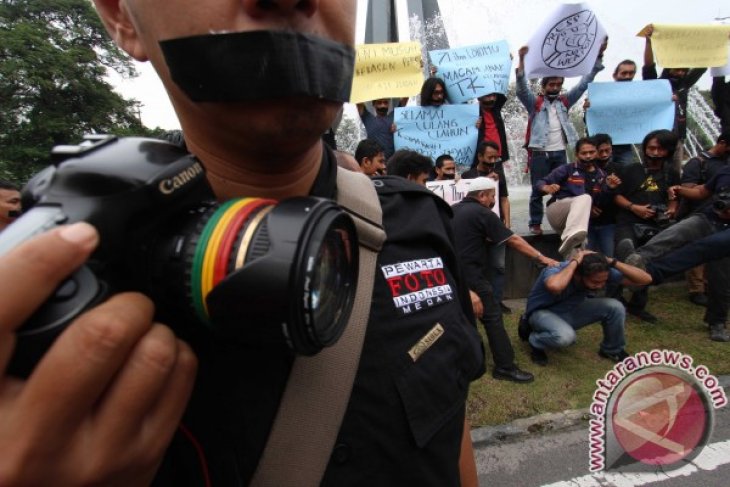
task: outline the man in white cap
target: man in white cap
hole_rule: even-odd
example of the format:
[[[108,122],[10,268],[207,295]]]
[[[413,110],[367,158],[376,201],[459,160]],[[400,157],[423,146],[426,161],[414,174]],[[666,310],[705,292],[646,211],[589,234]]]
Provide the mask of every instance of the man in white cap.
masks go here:
[[[556,265],[557,261],[544,256],[521,237],[513,233],[491,209],[495,203],[495,192],[497,184],[493,179],[486,177],[479,177],[469,181],[468,192],[464,199],[452,207],[454,213],[453,224],[456,246],[464,276],[472,295],[472,299],[480,301],[475,307],[475,314],[483,321],[494,363],[493,378],[521,383],[531,382],[534,378],[531,373],[520,370],[514,363],[514,350],[504,327],[501,310],[487,277],[488,264],[487,257],[487,246],[505,243],[517,251],[533,259],[540,265]]]

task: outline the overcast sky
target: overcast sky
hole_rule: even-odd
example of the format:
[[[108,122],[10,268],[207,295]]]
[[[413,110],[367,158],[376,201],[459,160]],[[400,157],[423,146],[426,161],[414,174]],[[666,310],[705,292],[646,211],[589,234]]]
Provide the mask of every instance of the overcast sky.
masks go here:
[[[730,17],[730,3],[726,0],[597,0],[587,3],[594,11],[610,37],[609,46],[604,59],[606,69],[596,77],[596,81],[609,81],[614,65],[626,58],[634,59],[640,66],[643,58],[644,39],[634,35],[648,23],[661,23],[702,24],[713,23],[717,17]],[[528,41],[531,34],[560,3],[576,3],[557,0],[439,0],[451,47],[461,46],[506,39],[513,53]],[[141,76],[132,80],[122,80],[114,76],[111,81],[125,98],[135,98],[142,103],[141,112],[143,123],[150,127],[159,126],[168,129],[179,128],[174,112],[164,91],[149,63],[136,63]],[[358,0],[358,41],[363,37],[366,1]],[[700,82],[701,88],[709,88],[710,79],[707,73]]]

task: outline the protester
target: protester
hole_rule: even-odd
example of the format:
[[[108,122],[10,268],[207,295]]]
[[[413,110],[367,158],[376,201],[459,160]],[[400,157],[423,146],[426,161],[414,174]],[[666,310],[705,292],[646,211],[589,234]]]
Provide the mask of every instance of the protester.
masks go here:
[[[497,144],[498,155],[502,163],[504,163],[510,160],[509,145],[505,125],[502,114],[502,110],[507,100],[506,96],[500,93],[491,93],[478,98],[480,109],[480,118],[478,124],[478,132],[477,139],[478,143],[485,141],[491,141]]]
[[[685,157],[684,146],[687,128],[687,106],[689,90],[703,75],[707,68],[671,68],[662,70],[662,75],[658,77],[651,40],[654,29],[653,25],[649,25],[645,37],[644,64],[642,68],[642,79],[646,80],[661,79],[667,79],[670,83],[675,101],[675,117],[673,130],[677,137],[677,145],[673,155],[676,169],[678,170]]]
[[[544,256],[520,237],[512,233],[491,210],[495,202],[496,182],[487,177],[479,177],[469,181],[469,191],[462,201],[452,207],[454,212],[453,225],[457,252],[470,290],[476,294],[481,302],[483,312],[480,317],[485,329],[494,364],[492,374],[494,378],[521,383],[531,382],[534,378],[532,374],[521,370],[514,362],[514,351],[505,329],[499,305],[487,276],[489,264],[485,247],[506,244],[543,265],[553,265],[558,263]]]
[[[420,106],[427,106],[440,107],[445,103],[447,96],[447,92],[445,83],[441,78],[435,77],[429,77],[423,83],[420,95]]]
[[[547,203],[547,217],[550,224],[561,239],[560,254],[567,259],[576,249],[584,248],[588,232],[589,220],[601,194],[614,189],[619,185],[620,181],[615,175],[609,177],[594,162],[597,153],[594,140],[587,138],[581,138],[576,142],[575,151],[577,159],[575,163],[561,165],[536,182],[535,187],[540,191],[551,196]]]
[[[435,176],[434,180],[441,181],[450,180],[454,180],[456,176],[456,162],[450,154],[443,154],[437,158],[434,166]]]
[[[16,186],[8,181],[0,178],[0,232],[11,223],[19,216],[21,208],[21,197],[20,192]]]
[[[603,191],[594,201],[588,228],[588,240],[587,249],[599,252],[609,258],[614,256],[615,240],[615,228],[617,208],[614,202],[615,193],[611,191]],[[611,137],[607,134],[599,133],[591,137],[596,146],[597,154],[595,161],[596,166],[605,172],[608,178],[615,175],[619,182],[621,181],[617,174],[620,170],[620,166],[613,161],[613,146]]]
[[[560,165],[567,162],[566,147],[574,145],[578,137],[569,119],[568,111],[579,99],[586,90],[588,85],[603,68],[602,57],[607,45],[607,40],[604,40],[592,71],[581,78],[580,82],[565,94],[561,94],[564,78],[556,76],[541,78],[542,94],[534,95],[528,88],[524,70],[524,58],[528,51],[528,46],[521,47],[518,53],[519,61],[516,71],[517,96],[528,112],[528,125],[526,133],[526,146],[528,150],[528,160],[532,189],[529,208],[529,226],[532,234],[542,235],[543,203],[543,195],[536,187],[536,183]]]
[[[671,166],[677,138],[675,134],[667,130],[655,130],[646,135],[642,143],[642,155],[644,164],[634,163],[623,169],[620,176],[622,183],[614,200],[618,208],[615,236],[616,246],[616,256],[623,261],[635,249],[647,242],[650,238],[669,225],[676,215],[677,209],[677,199],[670,199],[668,188],[679,183],[679,173]],[[648,294],[646,289],[633,292],[626,310],[645,322],[656,323],[658,319],[645,309],[648,301]]]
[[[355,159],[360,167],[361,171],[365,174],[370,177],[381,175],[385,174],[385,156],[383,148],[379,143],[371,139],[364,139],[358,143],[355,153]]]
[[[722,168],[728,165],[730,161],[730,131],[725,131],[717,139],[716,143],[709,149],[690,159],[682,168],[681,182],[682,186],[692,187],[706,183]],[[689,298],[692,303],[701,306],[707,306],[705,269],[703,265],[686,272],[686,279],[688,286]],[[678,217],[683,218],[707,205],[707,202],[697,202],[687,199],[682,199],[678,211]]]
[[[0,417],[10,419],[0,424],[0,479],[7,485],[147,485],[159,467],[156,485],[248,485],[257,468],[294,359],[286,347],[240,346],[211,334],[209,343],[192,343],[201,365],[185,424],[161,465],[160,456],[175,429],[191,385],[194,360],[188,348],[177,341],[166,327],[153,324],[152,303],[137,294],[117,296],[77,319],[59,339],[26,383],[3,378]],[[335,194],[336,163],[320,139],[349,93],[354,56],[355,2],[187,2],[180,0],[157,2],[96,0],[104,24],[120,46],[139,61],[150,60],[164,83],[180,120],[188,148],[203,162],[215,196],[222,201],[237,196],[262,196],[279,199],[309,194],[331,199]],[[387,176],[377,179],[387,240],[378,256],[370,317],[355,382],[322,485],[459,485],[459,465],[468,383],[479,375],[484,364],[481,347],[449,237],[449,209],[436,195],[397,178]],[[5,274],[15,276],[0,292],[3,364],[11,352],[10,330],[20,325],[66,275],[81,264],[96,243],[94,231],[84,224],[50,232],[0,258]],[[415,261],[438,273],[440,300],[419,301],[420,309],[406,315],[393,298],[401,279],[435,293],[424,273],[397,273]],[[205,46],[226,40],[213,58],[202,57],[209,49],[191,49],[188,43]],[[198,77],[201,83],[177,84],[179,68]],[[200,99],[189,94],[193,88],[212,86]],[[443,330],[435,345],[426,340]],[[339,374],[339,370],[323,370],[321,374]],[[240,70],[249,63],[257,70]],[[323,90],[311,88],[321,81]]]
[[[386,169],[387,174],[404,178],[424,187],[433,164],[431,159],[417,152],[405,149],[402,149],[395,152],[393,156],[388,160]]]
[[[622,263],[615,259],[607,260],[603,255],[580,249],[571,259],[561,263],[557,266],[544,269],[538,277],[528,297],[525,314],[520,321],[519,332],[521,339],[529,342],[533,362],[543,366],[548,364],[547,349],[565,348],[575,342],[577,329],[599,321],[603,329],[603,338],[597,354],[617,363],[626,358],[624,329],[625,321],[625,309],[619,300],[595,295],[608,285],[622,283],[626,285],[648,285],[651,281],[651,276],[641,269]]]
[[[636,63],[633,60],[625,59],[616,66],[612,75],[614,81],[619,82],[623,82],[632,81],[636,75],[637,69]],[[613,161],[618,164],[626,165],[634,162],[634,149],[632,144],[618,144],[612,146]],[[586,98],[583,106],[586,113],[590,107],[590,100]],[[599,134],[590,134],[594,136]]]
[[[394,110],[396,106],[403,107],[407,104],[408,98],[403,98],[399,99],[379,99],[371,102],[374,114],[370,110],[366,103],[357,103],[357,109],[367,134],[367,138],[375,141],[383,148],[385,159],[389,158],[395,151],[394,146],[393,133],[395,132],[394,117]]]

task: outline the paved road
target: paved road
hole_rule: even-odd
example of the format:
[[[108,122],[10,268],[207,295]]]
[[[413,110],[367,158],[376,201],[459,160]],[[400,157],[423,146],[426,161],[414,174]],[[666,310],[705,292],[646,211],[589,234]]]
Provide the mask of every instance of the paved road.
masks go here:
[[[480,485],[486,487],[528,487],[539,486],[562,487],[630,487],[648,485],[655,485],[659,487],[730,487],[730,405],[716,411],[714,430],[708,446],[688,465],[676,470],[664,473],[621,474],[613,473],[591,474],[588,469],[588,432],[586,423],[555,433],[549,433],[510,443],[487,445],[475,444]]]

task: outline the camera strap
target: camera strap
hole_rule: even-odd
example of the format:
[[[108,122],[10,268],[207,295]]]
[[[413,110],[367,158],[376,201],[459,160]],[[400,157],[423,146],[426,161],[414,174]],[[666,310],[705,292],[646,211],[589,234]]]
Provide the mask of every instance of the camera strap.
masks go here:
[[[337,203],[350,213],[355,223],[359,242],[359,276],[354,305],[346,328],[338,342],[313,356],[297,356],[295,360],[267,443],[251,483],[252,486],[293,487],[320,485],[348,404],[359,361],[370,311],[377,255],[386,237],[382,224],[382,212],[377,194],[371,181],[366,176],[337,167]]]

